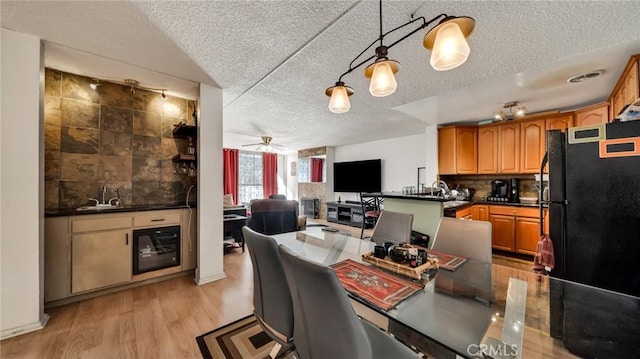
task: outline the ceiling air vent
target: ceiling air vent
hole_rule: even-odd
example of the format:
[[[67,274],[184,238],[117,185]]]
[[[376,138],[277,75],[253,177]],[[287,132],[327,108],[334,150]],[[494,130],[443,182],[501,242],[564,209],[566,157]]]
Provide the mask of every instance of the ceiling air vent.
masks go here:
[[[568,83],[575,83],[584,82],[598,77],[602,75],[606,71],[602,70],[594,70],[596,71],[592,71],[585,73],[573,76],[568,79],[567,80]]]

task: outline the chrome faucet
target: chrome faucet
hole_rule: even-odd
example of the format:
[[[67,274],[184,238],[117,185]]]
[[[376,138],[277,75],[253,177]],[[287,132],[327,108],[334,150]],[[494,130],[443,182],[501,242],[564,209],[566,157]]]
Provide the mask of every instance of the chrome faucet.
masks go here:
[[[102,204],[106,204],[105,200],[105,196],[107,191],[107,189],[106,185],[103,185],[102,188]]]
[[[437,187],[441,189],[441,191],[442,197],[446,197],[451,194],[447,184],[442,180],[435,180],[431,185],[431,194],[433,197],[433,192],[434,184],[438,186]]]
[[[109,199],[108,203],[109,205],[113,205],[113,201],[115,200],[116,202],[115,207],[120,206],[121,200],[119,192],[119,191],[117,188],[112,191],[115,193],[116,193],[117,197],[116,197]]]

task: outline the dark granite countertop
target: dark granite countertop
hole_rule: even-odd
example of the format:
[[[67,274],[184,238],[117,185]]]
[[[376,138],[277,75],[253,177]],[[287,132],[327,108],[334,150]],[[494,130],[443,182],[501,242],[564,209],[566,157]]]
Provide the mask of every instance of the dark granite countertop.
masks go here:
[[[415,200],[437,202],[447,202],[456,200],[453,197],[449,198],[444,198],[437,196],[433,196],[426,194],[403,194],[403,192],[381,192],[383,193],[369,194],[372,195],[376,195],[385,198],[406,199],[411,200]],[[367,194],[363,194],[363,196],[367,197]]]
[[[94,210],[78,210],[74,208],[59,208],[45,209],[45,217],[49,217],[68,216],[111,213],[133,212],[158,210],[177,209],[187,208],[188,206],[184,203],[174,204],[160,204],[148,205],[126,206],[106,209]],[[196,208],[196,203],[189,202],[189,207]]]

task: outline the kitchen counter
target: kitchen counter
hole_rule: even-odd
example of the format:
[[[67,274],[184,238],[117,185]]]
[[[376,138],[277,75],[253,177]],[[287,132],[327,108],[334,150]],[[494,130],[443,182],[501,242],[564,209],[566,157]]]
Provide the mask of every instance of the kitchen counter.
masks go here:
[[[538,208],[540,204],[529,204],[521,203],[499,202],[494,202],[482,200],[473,200],[473,204],[478,204],[495,205],[506,206],[525,207]],[[543,207],[548,207],[548,205],[543,203]]]
[[[435,202],[446,202],[453,201],[456,199],[453,197],[448,198],[444,198],[437,196],[432,196],[428,194],[405,194],[402,192],[381,192],[383,193],[371,194],[368,195],[372,196],[377,196],[385,198],[405,199],[412,200],[424,201]],[[367,194],[363,194],[363,196],[367,197]]]
[[[45,217],[69,216],[111,213],[133,212],[144,211],[160,210],[173,209],[180,209],[189,207],[193,208],[197,207],[195,202],[190,202],[188,207],[185,203],[175,204],[160,204],[148,205],[124,206],[113,208],[94,210],[78,210],[74,208],[61,208],[45,209]]]

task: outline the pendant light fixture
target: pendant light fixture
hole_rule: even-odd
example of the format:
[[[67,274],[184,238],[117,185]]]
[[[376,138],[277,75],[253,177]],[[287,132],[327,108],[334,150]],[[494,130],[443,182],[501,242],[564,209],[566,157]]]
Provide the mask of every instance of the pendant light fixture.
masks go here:
[[[335,113],[343,113],[349,111],[350,107],[349,97],[355,92],[341,80],[346,75],[367,63],[375,58],[374,62],[365,68],[365,77],[370,78],[369,90],[372,96],[381,97],[393,94],[397,88],[397,82],[395,75],[399,70],[399,62],[388,59],[388,50],[417,32],[427,27],[439,19],[439,24],[430,30],[423,39],[423,46],[432,51],[430,63],[435,70],[442,71],[453,69],[463,64],[467,59],[470,53],[470,48],[466,40],[471,34],[475,25],[475,20],[470,17],[457,17],[441,14],[428,21],[423,17],[415,18],[383,34],[382,19],[382,0],[379,0],[379,15],[380,33],[377,39],[352,60],[347,71],[341,75],[335,85],[326,89],[325,94],[330,97],[329,110]],[[413,23],[419,23],[418,27],[388,46],[383,45],[384,37]],[[379,42],[379,46],[375,50],[375,54],[354,65],[372,46]]]

